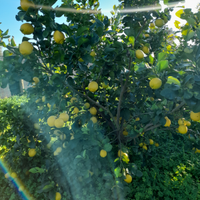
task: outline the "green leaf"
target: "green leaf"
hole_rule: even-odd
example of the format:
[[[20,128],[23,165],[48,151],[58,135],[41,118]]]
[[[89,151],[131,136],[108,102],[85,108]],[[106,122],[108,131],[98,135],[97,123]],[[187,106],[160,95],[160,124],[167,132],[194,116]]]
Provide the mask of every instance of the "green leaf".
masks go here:
[[[43,191],[54,187],[54,184],[52,182],[51,184],[44,186],[42,190],[43,190]]]
[[[193,94],[190,90],[186,90],[185,89],[183,98],[186,99],[190,99],[193,95]]]
[[[134,36],[130,36],[129,38],[129,42],[134,46],[135,42],[135,37]]]
[[[154,60],[154,57],[151,55],[149,55],[149,63],[152,64],[153,64]]]
[[[159,69],[159,71],[162,71],[166,69],[167,67],[168,69],[168,60],[161,60],[163,61],[159,61],[157,65],[158,65]]]
[[[187,21],[189,24],[190,25],[194,26],[196,22],[195,19],[194,19],[190,17],[190,18],[187,19]]]
[[[90,39],[86,38],[80,37],[82,38],[79,38],[78,42],[78,46],[80,46],[85,43],[89,41],[89,40]]]
[[[78,28],[77,32],[77,36],[81,35],[83,32],[88,30],[89,28],[85,26],[80,26],[82,27]]]
[[[112,174],[108,173],[104,173],[103,175],[103,179],[106,180],[113,180],[113,178]]]
[[[194,97],[199,100],[200,100],[200,93],[198,92],[194,92]]]
[[[143,174],[140,170],[136,170],[135,176],[136,175],[138,177],[142,177],[143,175]]]
[[[29,172],[34,173],[44,173],[45,171],[46,170],[38,167],[34,167],[36,168],[31,168],[29,171]]]
[[[118,165],[117,169],[116,167],[114,171],[116,177],[118,177],[116,178],[120,177],[121,173],[121,169]]]
[[[195,34],[196,33],[192,30],[190,30],[187,36],[186,40],[190,40]]]
[[[104,145],[103,148],[105,151],[110,152],[112,149],[112,145],[109,143],[108,143]]]
[[[168,84],[172,84],[172,83],[176,84],[180,86],[180,81],[176,78],[172,76],[168,76],[167,82]]]
[[[164,4],[168,4],[168,0],[164,0]]]
[[[158,54],[158,61],[165,60],[167,57],[167,53],[162,52]]]

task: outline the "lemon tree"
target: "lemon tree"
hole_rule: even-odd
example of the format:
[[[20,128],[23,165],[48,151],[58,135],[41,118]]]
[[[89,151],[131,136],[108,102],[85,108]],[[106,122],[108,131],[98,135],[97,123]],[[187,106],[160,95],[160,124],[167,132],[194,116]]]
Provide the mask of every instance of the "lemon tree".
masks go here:
[[[189,30],[181,36],[171,35],[166,23],[170,18],[168,7],[163,11],[136,12],[131,14],[123,13],[119,15],[118,10],[142,5],[149,6],[155,1],[149,0],[144,2],[122,1],[119,6],[114,6],[111,19],[99,13],[83,14],[87,8],[99,11],[99,1],[81,1],[76,2],[70,1],[63,1],[59,9],[50,8],[57,0],[48,1],[40,0],[31,1],[21,0],[21,7],[15,19],[29,23],[28,30],[21,28],[24,34],[31,33],[33,34],[22,38],[22,43],[18,46],[7,45],[7,49],[13,54],[9,57],[5,56],[0,69],[1,87],[5,88],[9,81],[19,78],[26,79],[32,86],[26,90],[28,101],[22,108],[27,115],[27,126],[32,130],[25,135],[18,135],[16,142],[19,146],[26,137],[26,150],[32,149],[28,158],[32,160],[45,156],[44,162],[38,162],[38,166],[28,171],[34,174],[41,174],[41,187],[38,192],[45,191],[45,197],[59,199],[65,195],[64,191],[75,199],[94,199],[98,193],[101,199],[116,199],[125,195],[128,190],[126,186],[132,184],[133,176],[142,177],[142,172],[134,165],[134,157],[141,156],[143,162],[151,156],[151,152],[159,151],[163,144],[162,135],[163,131],[170,132],[169,136],[177,140],[192,134],[195,138],[185,149],[200,149],[199,134],[198,130],[200,117],[200,103],[199,84],[200,76],[198,64],[199,58],[199,15],[185,9],[180,17],[188,22],[179,31]],[[67,23],[60,24],[56,22],[55,17],[66,17]],[[63,8],[75,8],[78,12],[65,12]],[[175,38],[180,42],[179,46],[174,42]],[[192,41],[194,45],[188,46],[188,41]],[[72,184],[74,180],[78,180],[78,184]]]

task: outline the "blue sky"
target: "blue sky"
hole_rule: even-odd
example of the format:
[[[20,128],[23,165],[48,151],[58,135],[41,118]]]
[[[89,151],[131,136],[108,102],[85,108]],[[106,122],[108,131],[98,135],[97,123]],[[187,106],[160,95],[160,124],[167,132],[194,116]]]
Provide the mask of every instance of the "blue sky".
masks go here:
[[[1,0],[1,4],[0,5],[1,9],[0,16],[0,20],[1,24],[0,25],[0,29],[3,31],[7,31],[5,30],[9,29],[9,35],[14,36],[17,46],[20,42],[21,43],[23,35],[20,31],[20,25],[26,22],[20,22],[15,19],[15,17],[19,10],[16,8],[20,6],[20,0]],[[109,9],[111,12],[113,5],[117,5],[119,4],[118,0],[99,0],[100,4],[100,7],[105,15],[110,16],[109,11],[108,13]],[[61,5],[61,0],[57,0],[57,5]],[[58,21],[61,23],[65,22],[63,17],[62,19]],[[63,18],[63,22],[62,20]]]

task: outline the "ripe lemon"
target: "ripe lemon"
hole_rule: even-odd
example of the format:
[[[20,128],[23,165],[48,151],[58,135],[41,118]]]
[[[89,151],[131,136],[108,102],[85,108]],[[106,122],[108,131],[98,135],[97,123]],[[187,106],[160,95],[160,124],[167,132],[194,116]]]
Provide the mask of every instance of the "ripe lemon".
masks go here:
[[[97,91],[98,87],[98,86],[97,82],[93,81],[89,83],[88,87],[89,91],[93,92]]]
[[[187,126],[191,126],[191,122],[189,121],[185,121],[185,125]]]
[[[63,44],[65,38],[63,33],[57,30],[56,30],[53,35],[54,39],[55,42],[59,44]]]
[[[93,57],[95,57],[96,53],[93,51],[89,54]]]
[[[125,129],[123,132],[124,137],[125,136],[129,135],[128,134],[128,133]]]
[[[138,117],[137,116],[136,121],[140,121],[140,118]]]
[[[51,106],[48,102],[47,104],[47,107],[50,108],[51,108]]]
[[[62,152],[62,148],[60,147],[59,146],[56,150],[57,153],[58,151],[58,153]]]
[[[84,62],[85,61],[81,58],[80,57],[78,61],[80,62]]]
[[[149,37],[151,35],[148,34],[144,34],[145,37]]]
[[[27,41],[23,41],[19,46],[19,50],[22,55],[28,55],[32,53],[33,49],[33,48],[32,44]]]
[[[147,46],[143,46],[142,50],[145,54],[149,54],[149,48]]]
[[[90,119],[94,124],[97,123],[97,118],[93,116],[93,117],[90,118]]]
[[[55,200],[61,200],[61,195],[58,191],[57,193],[56,191]]]
[[[136,56],[139,60],[140,59],[144,58],[144,52],[141,50],[136,50]]]
[[[153,27],[151,28],[155,27],[155,25],[152,21],[152,23],[150,23],[150,27]]]
[[[47,120],[47,124],[51,127],[53,127],[55,124],[56,117],[54,116],[50,116]]]
[[[34,32],[34,28],[31,24],[27,23],[25,23],[21,25],[20,30],[23,34],[28,35],[33,33]]]
[[[107,156],[107,152],[105,150],[101,150],[100,152],[100,156],[103,158]]]
[[[88,109],[90,106],[90,104],[89,103],[85,103],[84,106],[84,107]]]
[[[196,148],[195,154],[196,153],[200,153],[200,150]]]
[[[72,103],[77,101],[77,99],[78,98],[72,97],[70,101]]]
[[[157,143],[154,144],[156,145],[154,146],[159,147],[159,144]]]
[[[158,19],[155,21],[155,25],[158,27],[162,27],[164,25],[164,21],[162,19]]]
[[[141,148],[144,144],[145,143],[140,143],[139,145]]]
[[[11,177],[15,179],[16,177],[17,179],[17,174],[14,172],[12,172],[11,175]]]
[[[145,145],[142,146],[143,149],[147,150],[147,146]]]
[[[163,126],[167,127],[170,127],[171,123],[171,120],[167,117],[165,117],[166,121],[166,124]]]
[[[121,153],[121,158],[123,156],[124,152],[120,150],[118,150],[118,156],[119,158]]]
[[[35,129],[40,129],[40,125],[37,123],[35,123],[34,126]]]
[[[34,7],[34,3],[27,0],[21,0],[20,3],[22,10],[27,11],[29,7]]]
[[[7,172],[5,175],[6,180],[8,177],[9,179],[9,174]]]
[[[64,124],[64,123],[63,119],[59,118],[57,119],[56,119],[54,123],[56,128],[62,128]]]
[[[34,149],[30,149],[28,153],[29,157],[34,157],[36,154],[36,150]]]
[[[151,139],[149,139],[149,144],[152,145],[154,144],[154,141]]]
[[[190,113],[190,116],[191,120],[195,121],[199,121],[200,119],[200,112],[196,113],[195,114],[192,110]]]
[[[149,82],[149,86],[153,89],[159,89],[161,86],[162,85],[162,81],[158,78],[154,78],[150,80],[152,81]]]
[[[186,134],[188,130],[187,126],[185,125],[180,125],[178,128],[178,132],[182,134]]]
[[[35,84],[39,83],[39,78],[37,77],[33,77],[33,82],[34,80]]]
[[[132,182],[132,176],[128,174],[126,175],[126,179],[124,179],[125,182],[130,183]]]
[[[185,125],[185,118],[181,118],[178,120],[178,124],[181,125]]]
[[[91,107],[89,111],[92,115],[96,115],[97,113],[97,111],[95,107]]]
[[[61,113],[59,116],[60,119],[63,119],[64,123],[65,122],[69,120],[69,115],[66,113]]]
[[[108,84],[107,86],[103,81],[102,86],[104,89],[108,88]]]
[[[80,111],[79,110],[76,106],[74,109],[74,113],[76,114]]]

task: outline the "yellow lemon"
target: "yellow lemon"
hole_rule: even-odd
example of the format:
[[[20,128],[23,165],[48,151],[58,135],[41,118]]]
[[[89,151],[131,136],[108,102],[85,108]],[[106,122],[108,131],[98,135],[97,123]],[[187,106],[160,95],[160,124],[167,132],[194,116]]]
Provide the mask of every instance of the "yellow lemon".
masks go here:
[[[154,23],[150,23],[150,27],[153,27],[151,28],[155,27],[155,24]]]
[[[185,121],[185,125],[187,126],[191,126],[191,122],[189,121]]]
[[[107,86],[103,81],[102,86],[104,89],[108,88],[108,84]]]
[[[63,44],[65,38],[63,33],[57,30],[56,30],[53,35],[54,39],[55,42],[59,44]]]
[[[144,144],[145,143],[140,143],[139,145],[141,148]]]
[[[151,99],[149,100],[154,101],[154,98],[152,97],[149,98]]]
[[[149,86],[153,89],[159,89],[161,86],[162,85],[162,81],[158,78],[154,78],[150,80],[152,81],[149,82]]]
[[[199,121],[200,119],[200,112],[196,113],[195,114],[192,110],[190,113],[190,116],[191,120],[195,121]]]
[[[48,143],[47,146],[48,149],[52,148],[51,147],[51,143]]]
[[[60,119],[63,119],[64,123],[65,122],[69,120],[69,115],[66,113],[61,113],[59,116]]]
[[[178,120],[178,124],[181,125],[185,125],[185,118],[181,118]]]
[[[88,87],[89,91],[93,92],[97,91],[98,87],[98,86],[97,82],[93,81],[89,83]]]
[[[20,3],[22,10],[27,11],[29,7],[34,7],[34,3],[27,0],[21,0]]]
[[[147,146],[145,145],[142,146],[143,149],[147,150]]]
[[[93,51],[89,54],[93,57],[95,57],[96,53]]]
[[[90,118],[90,119],[94,124],[97,123],[97,118],[93,116],[93,117]]]
[[[197,147],[195,153],[200,153],[200,149],[197,149]]]
[[[22,55],[28,55],[32,53],[33,49],[33,48],[32,44],[27,41],[23,41],[19,46],[19,50]]]
[[[156,145],[154,146],[159,147],[159,144],[157,143],[154,144]]]
[[[78,98],[72,97],[70,101],[72,103],[77,101],[77,99]]]
[[[63,135],[60,135],[60,140],[65,140],[66,139],[66,135],[65,134],[61,134]]]
[[[27,23],[25,23],[21,25],[20,30],[23,34],[28,35],[33,33],[34,32],[34,28],[31,24]]]
[[[118,150],[118,156],[119,158],[121,154],[121,158],[123,156],[124,152],[120,150]]]
[[[164,21],[162,19],[158,19],[155,21],[155,25],[158,27],[162,27],[164,25]]]
[[[62,152],[62,148],[60,147],[59,146],[56,150],[57,153],[58,151],[58,153]]]
[[[90,106],[90,104],[89,103],[85,103],[84,106],[84,107],[88,109]]]
[[[149,37],[151,35],[148,34],[144,34],[145,37]]]
[[[47,120],[47,124],[51,127],[55,126],[55,122],[56,118],[55,116],[50,116]]]
[[[77,107],[75,107],[73,112],[76,114],[80,111],[79,110]]]
[[[124,179],[125,182],[130,183],[132,182],[132,176],[128,174],[126,175],[126,179]]]
[[[58,191],[57,193],[56,191],[55,200],[61,200],[61,195]]]
[[[35,129],[40,129],[40,125],[37,123],[35,123],[34,126]]]
[[[35,84],[39,83],[39,78],[37,77],[33,77],[33,82],[34,80]]]
[[[11,177],[15,179],[16,177],[17,179],[17,174],[14,172],[12,172],[11,175]]]
[[[80,57],[78,61],[80,62],[84,62],[85,61],[81,58]]]
[[[56,128],[62,128],[64,124],[64,123],[63,119],[59,118],[57,119],[56,119],[54,123]]]
[[[140,121],[140,118],[138,117],[137,116],[136,121]]]
[[[123,132],[124,137],[125,136],[129,135],[128,134],[128,133],[125,129]]]
[[[140,59],[144,58],[144,52],[141,50],[136,50],[135,54],[136,52],[136,56],[139,60]]]
[[[101,150],[100,152],[100,156],[104,158],[105,157],[107,156],[107,152],[105,150]]]
[[[180,125],[178,128],[178,132],[182,134],[186,134],[188,130],[187,126],[185,125]]]
[[[96,115],[97,113],[97,111],[95,107],[91,107],[89,111],[92,115]]]
[[[142,49],[142,50],[145,54],[149,54],[149,48],[147,46],[143,46]]]
[[[154,141],[151,139],[149,139],[149,144],[152,145],[154,144]]]
[[[171,120],[167,117],[165,117],[166,121],[166,124],[163,126],[167,127],[170,127],[171,123]]]
[[[36,154],[36,150],[34,149],[30,149],[28,153],[29,157],[34,157]]]

